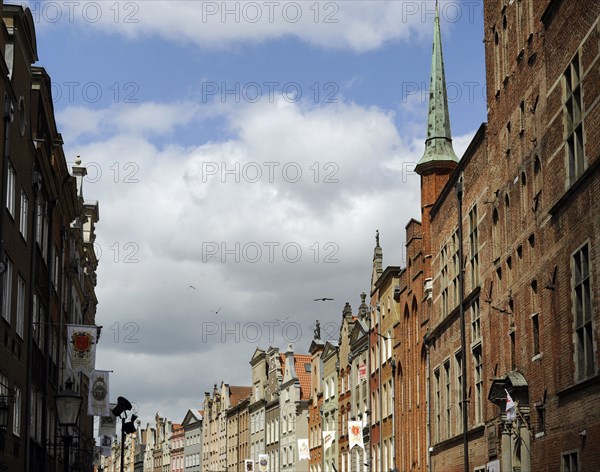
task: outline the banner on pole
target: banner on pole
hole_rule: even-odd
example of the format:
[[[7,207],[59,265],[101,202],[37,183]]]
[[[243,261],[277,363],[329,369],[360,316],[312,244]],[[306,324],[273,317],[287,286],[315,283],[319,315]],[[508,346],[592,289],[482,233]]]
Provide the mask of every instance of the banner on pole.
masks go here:
[[[90,376],[89,383],[88,406],[88,414],[91,416],[110,416],[109,401],[109,371],[94,371]]]
[[[95,368],[96,341],[98,330],[97,326],[71,325],[67,325],[67,368],[76,372],[82,372],[86,374],[91,374]]]

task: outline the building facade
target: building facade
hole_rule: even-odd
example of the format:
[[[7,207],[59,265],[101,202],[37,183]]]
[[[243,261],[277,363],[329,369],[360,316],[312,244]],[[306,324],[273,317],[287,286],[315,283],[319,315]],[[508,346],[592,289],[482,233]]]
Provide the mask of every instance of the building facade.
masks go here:
[[[350,335],[357,320],[352,314],[352,310],[350,304],[346,303],[342,312],[342,322],[340,328],[339,351],[338,398],[339,426],[338,443],[338,465],[337,469],[342,472],[350,472],[350,455],[348,439],[348,421],[352,416],[350,379],[352,374],[352,365],[350,361]]]
[[[323,433],[321,440],[322,446],[323,463],[321,470],[328,472],[332,472],[337,469],[338,457],[339,440],[341,432],[339,428],[338,401],[338,372],[339,368],[338,347],[338,341],[326,341],[322,353],[323,377],[323,399],[320,411],[321,429]],[[327,437],[328,433],[332,435],[330,444]]]
[[[203,443],[202,438],[203,410],[189,409],[182,422],[182,426],[184,430],[184,439],[183,462],[185,472],[200,472],[202,469],[202,447]]]
[[[280,353],[278,347],[270,347],[267,351],[267,358],[268,368],[266,389],[265,394],[266,446],[265,453],[267,454],[269,462],[269,472],[278,472],[280,461],[280,449],[279,445],[281,412],[280,405],[280,387],[283,380],[283,375],[284,357]]]
[[[227,432],[228,436],[227,451],[227,470],[234,472],[240,470],[244,470],[245,460],[250,458],[249,444],[248,440],[249,422],[249,410],[250,393],[245,397],[232,398],[230,407],[227,411]]]
[[[308,472],[308,466],[310,459],[310,454],[308,440],[308,410],[310,398],[310,385],[311,355],[295,354],[291,345],[288,345],[285,355],[285,360],[282,383],[280,389],[280,405],[281,427],[279,442],[280,442],[280,470],[292,472]],[[306,451],[299,451],[299,440],[306,441]],[[300,453],[307,456],[300,460]]]
[[[309,349],[309,353],[311,357],[310,387],[309,420],[308,424],[309,430],[309,447],[310,451],[309,472],[321,472],[323,462],[322,447],[322,412],[321,412],[323,400],[323,375],[321,354],[325,345],[321,339],[320,325],[317,319],[314,337]]]
[[[267,367],[266,354],[264,350],[257,348],[254,353],[250,362],[252,370],[252,394],[249,407],[250,423],[250,457],[256,464],[259,459],[259,454],[264,454],[266,451],[265,447],[266,441],[266,429],[265,425],[266,403],[265,395],[267,379]]]
[[[366,293],[362,292],[361,297],[361,303],[358,310],[358,315],[349,337],[349,344],[350,350],[349,354],[350,370],[349,382],[350,398],[350,410],[346,412],[346,421],[360,421],[362,425],[363,447],[355,446],[349,452],[350,471],[368,471],[372,465],[371,446],[371,438],[373,410],[370,401],[371,390],[375,384],[374,379],[374,371],[375,365],[371,363],[370,350],[371,346],[370,311],[366,303]]]
[[[75,466],[91,468],[94,452],[93,419],[82,410],[70,457],[63,458],[62,436],[56,420],[55,395],[65,388],[65,382],[70,378],[74,383],[73,387],[87,403],[88,379],[85,375],[66,375],[67,324],[94,325],[97,301],[95,294],[97,260],[93,251],[95,224],[99,221],[98,203],[84,200],[82,179],[86,171],[79,160],[72,169],[68,168],[62,145],[62,138],[56,127],[51,94],[51,80],[44,69],[33,65],[38,59],[35,27],[30,9],[1,2],[2,30],[0,37],[0,67],[2,71],[3,122],[0,133],[4,144],[0,159],[0,262],[0,306],[2,314],[0,324],[0,394],[11,405],[3,449],[0,453],[0,469],[50,472],[61,469],[65,461]]]
[[[170,452],[171,472],[183,472],[185,467],[184,464],[184,450],[185,430],[181,424],[173,424],[172,429],[172,433],[170,441]]]

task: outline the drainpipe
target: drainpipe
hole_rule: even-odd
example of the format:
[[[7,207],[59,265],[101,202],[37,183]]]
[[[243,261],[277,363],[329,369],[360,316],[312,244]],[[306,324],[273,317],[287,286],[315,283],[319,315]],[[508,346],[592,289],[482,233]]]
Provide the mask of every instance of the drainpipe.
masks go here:
[[[426,345],[426,400],[427,409],[426,416],[426,430],[427,464],[427,468],[428,472],[432,472],[431,461],[431,424],[430,417],[431,413],[430,390],[430,348],[427,337],[425,341]]]
[[[462,374],[462,402],[463,408],[462,412],[463,430],[463,452],[464,472],[469,472],[468,430],[468,410],[467,387],[466,364],[466,331],[464,307],[464,272],[463,249],[462,202],[463,204],[463,181],[461,175],[455,186],[458,203],[458,238],[459,246],[458,250],[459,264],[459,308],[461,328]]]

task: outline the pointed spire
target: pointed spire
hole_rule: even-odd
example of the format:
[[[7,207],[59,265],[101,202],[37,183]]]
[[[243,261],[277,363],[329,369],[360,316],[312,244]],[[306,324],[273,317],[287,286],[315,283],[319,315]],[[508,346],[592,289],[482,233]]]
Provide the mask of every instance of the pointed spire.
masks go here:
[[[452,144],[446,84],[442,49],[439,12],[436,0],[436,5],[434,25],[434,36],[432,57],[427,134],[424,154],[416,167],[416,172],[420,173],[436,163],[446,161],[459,162],[453,149]]]
[[[372,276],[371,281],[371,290],[373,290],[376,282],[383,271],[382,267],[383,259],[383,254],[382,249],[380,245],[379,238],[379,232],[377,229],[376,234],[376,245],[374,249],[373,262]]]

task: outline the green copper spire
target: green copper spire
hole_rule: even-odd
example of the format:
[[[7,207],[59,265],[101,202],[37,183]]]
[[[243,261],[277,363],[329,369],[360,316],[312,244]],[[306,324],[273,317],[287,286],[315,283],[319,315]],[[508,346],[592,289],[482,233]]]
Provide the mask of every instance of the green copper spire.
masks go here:
[[[416,171],[420,172],[440,161],[459,161],[453,149],[452,144],[448,105],[441,39],[440,24],[437,1],[434,24],[434,36],[432,58],[427,135],[424,154],[416,167]]]

